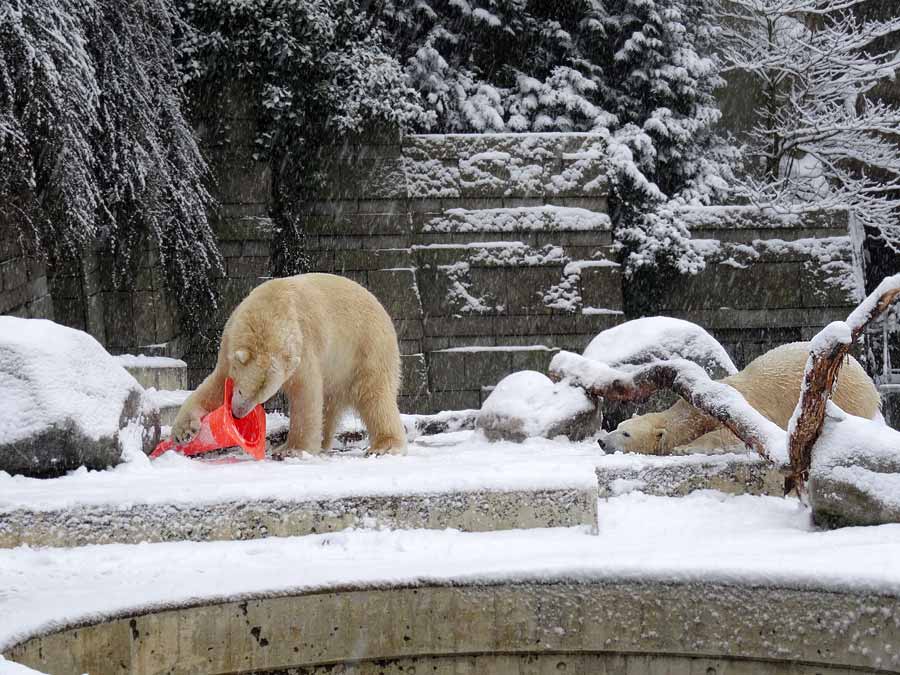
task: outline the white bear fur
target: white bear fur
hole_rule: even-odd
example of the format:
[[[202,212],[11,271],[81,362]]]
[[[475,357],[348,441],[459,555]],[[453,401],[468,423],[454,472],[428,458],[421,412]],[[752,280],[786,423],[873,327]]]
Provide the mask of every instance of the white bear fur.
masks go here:
[[[397,404],[400,381],[400,357],[395,329],[387,312],[369,291],[347,278],[326,274],[307,274],[271,280],[259,285],[234,309],[224,328],[215,369],[181,406],[172,430],[172,437],[181,444],[198,433],[202,416],[221,405],[226,377],[234,379],[233,411],[239,418],[283,389],[290,406],[290,422],[287,442],[276,451],[287,456],[329,449],[339,418],[349,407],[359,413],[369,432],[370,454],[405,453],[406,439]]]

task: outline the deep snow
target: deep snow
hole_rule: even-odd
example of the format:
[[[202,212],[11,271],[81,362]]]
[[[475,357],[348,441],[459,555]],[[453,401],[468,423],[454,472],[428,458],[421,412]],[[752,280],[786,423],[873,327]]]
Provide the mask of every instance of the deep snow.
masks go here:
[[[32,549],[25,546],[0,553],[0,650],[40,631],[137,610],[263,594],[286,593],[337,585],[382,586],[422,583],[491,582],[510,580],[663,580],[669,582],[742,583],[798,588],[871,590],[882,593],[900,593],[900,524],[819,532],[812,527],[808,510],[795,500],[770,497],[732,496],[705,490],[682,498],[652,497],[636,492],[599,502],[599,536],[580,528],[471,533],[452,531],[352,531],[304,537],[225,542],[90,546],[73,549]]]

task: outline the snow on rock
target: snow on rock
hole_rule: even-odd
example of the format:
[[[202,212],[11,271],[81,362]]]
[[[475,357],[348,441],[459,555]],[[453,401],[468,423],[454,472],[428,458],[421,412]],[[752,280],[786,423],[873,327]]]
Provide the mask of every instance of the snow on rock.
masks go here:
[[[599,428],[599,413],[596,405],[583,389],[564,383],[554,383],[545,375],[535,371],[521,371],[509,375],[500,381],[482,406],[476,424],[490,440],[510,440],[519,442],[532,437],[553,438],[560,435],[577,440],[587,437]]]
[[[174,358],[161,356],[150,356],[142,354],[134,355],[128,354],[118,355],[113,357],[120,365],[126,368],[187,368],[186,362],[182,360]]]
[[[900,523],[900,433],[879,421],[868,420],[847,414],[829,401],[821,433],[813,448],[809,482],[809,498],[817,522],[832,525],[869,525],[885,523]]]
[[[446,210],[438,217],[432,219],[424,227],[423,232],[509,232],[532,231],[603,231],[611,229],[611,221],[607,214],[574,207],[564,207],[549,205],[530,207],[499,208],[472,210],[457,208]]]
[[[58,475],[82,465],[97,469],[117,464],[122,454],[120,431],[131,424],[140,423],[145,451],[159,439],[158,414],[135,379],[89,334],[45,320],[5,317],[0,317],[0,434],[0,471],[36,476]]]
[[[737,374],[737,369],[723,347],[703,328],[693,323],[679,319],[657,316],[632,320],[601,332],[589,344],[582,354],[585,358],[614,366],[629,364],[642,364],[657,360],[686,359],[694,362],[702,367],[714,378]]]
[[[328,500],[358,497],[440,494],[453,492],[510,491],[571,489],[586,490],[596,488],[595,465],[600,454],[596,442],[577,443],[559,439],[533,438],[522,443],[488,442],[479,431],[467,430],[419,436],[410,442],[406,456],[366,457],[362,449],[275,461],[256,461],[242,454],[214,459],[194,459],[170,452],[153,461],[131,461],[105,471],[78,470],[48,481],[0,473],[0,517],[17,510],[49,511],[109,506],[112,513],[120,506],[159,505],[211,506],[229,501],[280,500]],[[415,423],[432,421],[452,426],[465,423],[463,417],[449,413],[403,420]],[[352,420],[343,428],[353,428]]]

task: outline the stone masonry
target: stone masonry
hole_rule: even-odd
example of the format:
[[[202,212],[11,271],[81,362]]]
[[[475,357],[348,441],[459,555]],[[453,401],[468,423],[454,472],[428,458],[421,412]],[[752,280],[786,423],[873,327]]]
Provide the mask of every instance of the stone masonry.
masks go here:
[[[858,286],[847,213],[835,212],[801,218],[780,216],[738,206],[685,212],[708,266],[700,275],[680,277],[654,290],[652,302],[626,314],[633,285],[624,280],[612,246],[604,145],[597,135],[583,134],[399,136],[374,134],[336,148],[327,167],[330,182],[320,201],[308,202],[305,223],[310,270],[341,274],[362,283],[380,299],[396,322],[403,360],[402,410],[409,412],[477,408],[503,375],[522,369],[544,370],[557,349],[581,351],[599,331],[638,315],[667,314],[700,323],[725,345],[739,367],[775,344],[807,338],[851,309]],[[147,249],[132,292],[114,288],[103,252],[87,256],[80,269],[56,271],[48,285],[36,264],[18,276],[17,249],[4,242],[0,257],[3,268],[2,309],[51,317],[94,334],[110,351],[156,353],[185,359],[190,387],[196,386],[215,364],[215,345],[202,345],[179,334],[152,251]],[[217,281],[222,299],[212,324],[217,331],[237,303],[271,274],[270,176],[266,164],[253,160],[252,115],[234,102],[235,117],[219,117],[197,127],[217,177],[216,192],[222,206],[212,217],[226,265],[226,275]]]

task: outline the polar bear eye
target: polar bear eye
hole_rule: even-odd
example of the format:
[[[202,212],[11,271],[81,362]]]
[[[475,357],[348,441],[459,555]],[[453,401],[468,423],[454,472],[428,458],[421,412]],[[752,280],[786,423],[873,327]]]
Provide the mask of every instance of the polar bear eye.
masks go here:
[[[628,432],[624,432],[623,430],[623,436],[626,438],[630,438],[631,436],[632,435]]]

